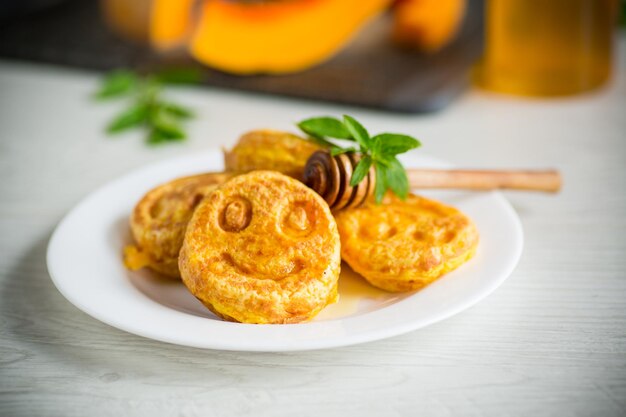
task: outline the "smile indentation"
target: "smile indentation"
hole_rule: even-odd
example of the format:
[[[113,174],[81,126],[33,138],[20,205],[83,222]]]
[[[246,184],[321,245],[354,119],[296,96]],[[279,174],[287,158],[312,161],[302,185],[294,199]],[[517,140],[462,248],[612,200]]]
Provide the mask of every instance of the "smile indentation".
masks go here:
[[[290,262],[285,263],[285,267],[274,272],[272,271],[265,271],[244,265],[238,262],[228,253],[224,252],[221,255],[223,261],[233,269],[241,274],[251,278],[264,279],[270,279],[278,281],[291,275],[297,274],[305,268],[305,261],[299,258],[296,258]]]

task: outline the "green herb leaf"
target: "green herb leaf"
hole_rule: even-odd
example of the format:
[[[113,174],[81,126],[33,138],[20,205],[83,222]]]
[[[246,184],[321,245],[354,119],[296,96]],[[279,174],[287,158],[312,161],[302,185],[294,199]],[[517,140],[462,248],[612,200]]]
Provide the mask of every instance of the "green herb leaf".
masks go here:
[[[409,184],[405,169],[399,161],[395,157],[390,160],[388,165],[385,169],[385,177],[386,185],[399,197],[403,200],[405,200],[409,191]]]
[[[372,164],[372,158],[368,155],[366,155],[358,162],[352,174],[350,181],[350,185],[354,187],[360,183],[367,175],[369,171]]]
[[[381,204],[382,200],[387,189],[386,178],[386,170],[387,168],[381,165],[376,164],[376,183],[374,193],[375,200],[376,204]]]
[[[174,141],[178,141],[183,140],[186,136],[184,133],[180,134],[173,134],[168,131],[163,131],[156,128],[153,128],[148,136],[147,141],[148,144],[153,145]]]
[[[147,143],[151,145],[155,145],[164,143],[165,142],[169,141],[169,138],[162,132],[156,129],[152,129],[149,134],[147,138]]]
[[[180,133],[180,132],[173,133],[169,131],[160,130],[154,127],[150,132],[147,138],[147,143],[151,145],[159,144],[167,142],[184,140],[186,138],[186,134],[184,132]]]
[[[108,99],[126,94],[134,90],[137,86],[138,82],[138,78],[133,72],[125,70],[119,70],[113,72],[105,77],[100,88],[94,96],[98,99]]]
[[[348,115],[344,115],[343,121],[346,128],[361,147],[361,151],[370,150],[370,137],[366,129],[355,119]]]
[[[331,117],[318,117],[316,118],[311,118],[298,123],[299,128],[306,133],[316,138],[321,138],[328,137],[340,139],[354,140],[352,136],[341,121]]]
[[[389,133],[383,133],[377,135],[372,138],[374,152],[379,154],[390,155],[395,155],[406,152],[412,149],[419,147],[421,144],[418,140],[408,135]]]
[[[162,103],[161,106],[162,109],[173,116],[183,119],[187,119],[194,116],[193,112],[189,108],[170,102]]]
[[[106,78],[97,96],[105,98],[130,94],[133,101],[133,105],[115,118],[107,127],[107,133],[114,134],[135,127],[144,127],[147,131],[147,142],[153,144],[184,139],[186,135],[181,124],[182,120],[194,117],[191,110],[178,104],[163,100],[161,95],[163,82],[191,82],[193,78],[189,76],[199,71],[172,71],[154,75],[149,75],[141,77],[130,71],[121,70],[114,72]]]
[[[164,109],[161,108],[156,110],[151,116],[151,121],[154,127],[154,130],[160,134],[163,138],[173,140],[184,139],[186,136],[182,128],[176,118],[174,117]]]
[[[148,108],[143,104],[136,104],[118,115],[110,122],[106,129],[108,134],[115,134],[140,125],[146,121],[148,116]]]
[[[338,147],[333,145],[330,150],[331,156],[334,156],[346,153],[353,153],[357,152],[357,149],[353,147],[345,148]]]

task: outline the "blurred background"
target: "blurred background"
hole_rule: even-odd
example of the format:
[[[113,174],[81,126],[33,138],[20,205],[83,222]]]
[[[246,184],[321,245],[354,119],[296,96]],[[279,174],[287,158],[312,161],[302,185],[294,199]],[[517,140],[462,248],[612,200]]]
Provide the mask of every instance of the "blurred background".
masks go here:
[[[619,25],[624,25],[624,1],[616,0],[270,0],[23,0],[0,3],[0,57],[105,71],[120,68],[128,68],[147,73],[174,68],[193,68],[203,74],[202,82],[208,85],[334,102],[407,113],[433,112],[442,109],[469,85],[504,94],[539,97],[574,95],[602,87],[611,77],[614,32]]]

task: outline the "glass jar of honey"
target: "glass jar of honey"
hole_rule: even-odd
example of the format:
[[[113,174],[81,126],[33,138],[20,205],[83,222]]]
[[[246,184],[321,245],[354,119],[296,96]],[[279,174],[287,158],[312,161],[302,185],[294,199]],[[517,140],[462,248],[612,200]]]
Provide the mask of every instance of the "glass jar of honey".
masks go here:
[[[509,94],[536,96],[556,96],[573,94],[589,90],[601,85],[609,78],[612,62],[612,45],[618,1],[614,0],[486,0],[486,35],[484,56],[475,69],[475,83],[486,89]]]

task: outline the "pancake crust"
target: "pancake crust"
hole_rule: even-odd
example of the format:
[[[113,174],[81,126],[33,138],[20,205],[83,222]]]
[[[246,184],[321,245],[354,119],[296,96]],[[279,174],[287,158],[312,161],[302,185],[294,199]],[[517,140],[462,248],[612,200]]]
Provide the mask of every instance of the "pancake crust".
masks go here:
[[[276,172],[257,171],[235,177],[219,187],[199,204],[189,224],[180,254],[179,265],[183,282],[194,295],[213,312],[228,320],[249,323],[295,323],[311,319],[328,304],[337,301],[337,283],[340,270],[340,241],[335,221],[326,203],[313,191],[294,179]]]
[[[180,277],[178,266],[178,255],[183,241],[185,230],[195,208],[205,196],[209,194],[217,185],[222,183],[230,176],[219,173],[209,173],[180,178],[154,188],[145,195],[135,207],[130,219],[131,231],[137,246],[130,246],[125,249],[125,264],[130,269],[135,270],[146,266],[169,277]]]
[[[274,170],[293,177],[297,179],[301,179],[306,162],[310,155],[321,148],[317,144],[287,132],[272,130],[255,130],[242,135],[234,148],[230,151],[224,151],[225,168],[230,171],[241,172],[249,172],[255,170]]]
[[[382,289],[393,292],[418,290],[431,283],[444,274],[456,268],[474,256],[479,239],[477,230],[472,221],[458,210],[438,202],[410,194],[405,202],[391,194],[387,194],[381,205],[369,203],[360,208],[344,210],[338,213],[336,219],[341,238],[342,258],[358,273],[373,285]]]

